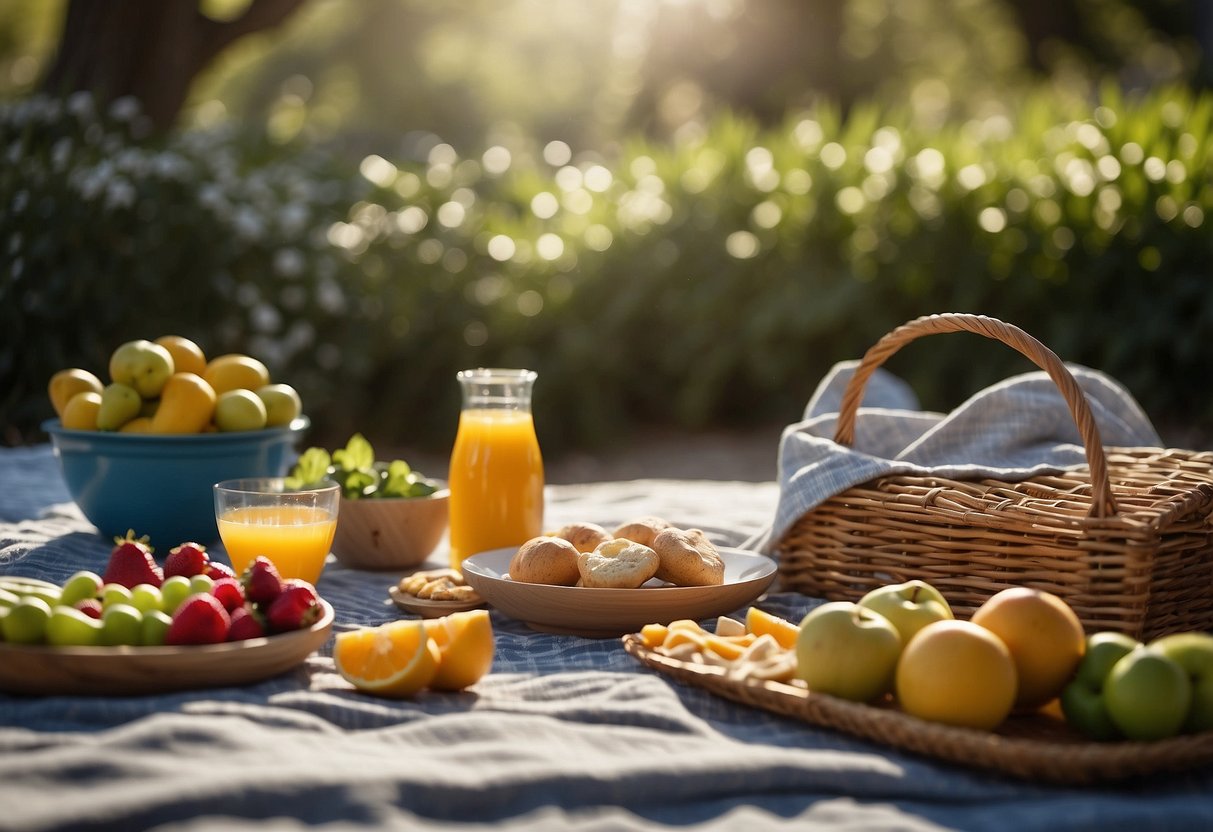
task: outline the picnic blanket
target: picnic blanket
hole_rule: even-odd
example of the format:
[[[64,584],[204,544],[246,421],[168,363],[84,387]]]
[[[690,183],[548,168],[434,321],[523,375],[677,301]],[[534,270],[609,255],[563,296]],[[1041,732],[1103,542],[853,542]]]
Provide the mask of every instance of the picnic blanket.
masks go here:
[[[542,634],[492,611],[497,653],[491,673],[463,694],[423,693],[411,700],[389,701],[355,693],[335,671],[328,645],[286,675],[248,686],[133,697],[17,697],[0,694],[0,830],[187,830],[252,828],[275,830],[497,829],[510,830],[796,829],[877,830],[1187,830],[1213,828],[1213,772],[1203,770],[1091,789],[1036,785],[904,753],[726,701],[652,672],[627,655],[617,641]],[[60,580],[78,569],[103,567],[110,547],[70,503],[48,447],[0,450],[0,572]],[[720,544],[737,544],[768,524],[779,498],[776,483],[638,481],[548,488],[547,521],[593,520],[608,524],[646,513],[706,529]],[[357,571],[330,562],[317,588],[336,607],[337,629],[397,619],[385,590],[399,575]],[[817,601],[794,594],[772,594],[757,602],[763,609],[797,620]]]
[[[860,362],[848,361],[837,363],[823,379],[806,406],[802,420],[785,428],[781,438],[779,456],[780,498],[770,527],[747,543],[753,548],[769,550],[803,515],[827,499],[851,487],[883,476],[906,475],[966,479],[994,478],[1006,481],[1019,481],[1085,464],[1085,453],[1075,421],[1055,383],[1042,370],[1017,375],[983,389],[947,414],[923,411],[914,393],[901,379],[880,367],[869,379],[855,421],[854,441],[850,447],[833,442],[843,391]],[[1123,386],[1103,373],[1075,364],[1066,364],[1087,399],[1105,446],[1158,447],[1162,441],[1139,404]]]

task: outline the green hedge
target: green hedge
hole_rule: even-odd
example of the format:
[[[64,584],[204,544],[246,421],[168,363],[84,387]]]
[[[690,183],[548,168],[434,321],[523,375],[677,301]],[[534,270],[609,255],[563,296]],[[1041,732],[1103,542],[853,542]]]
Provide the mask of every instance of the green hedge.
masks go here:
[[[16,278],[3,287],[23,308],[4,320],[32,345],[5,374],[5,421],[29,437],[49,372],[60,366],[93,363],[122,337],[183,330],[209,349],[269,352],[274,373],[299,386],[320,433],[339,440],[356,428],[384,443],[443,448],[451,442],[458,403],[454,372],[465,366],[522,365],[539,370],[535,408],[545,451],[602,444],[645,422],[692,428],[794,419],[819,378],[834,361],[856,357],[885,331],[916,315],[945,311],[979,312],[1019,323],[1067,359],[1105,370],[1125,382],[1157,421],[1200,424],[1213,417],[1213,398],[1204,390],[1206,333],[1213,332],[1209,264],[1211,97],[1173,89],[1128,102],[1109,89],[1095,106],[1060,102],[1045,90],[1010,113],[927,131],[900,113],[857,108],[845,118],[821,109],[766,132],[727,116],[671,145],[634,140],[608,160],[522,146],[463,157],[435,140],[422,161],[370,157],[350,176],[324,158],[294,150],[267,156],[265,146],[232,136],[179,137],[154,153],[177,153],[192,163],[188,177],[139,192],[137,207],[113,209],[71,190],[72,174],[54,170],[54,145],[31,140],[22,167],[39,169],[40,182],[3,175],[3,199],[24,187],[52,225],[20,224],[17,250],[24,274],[60,274],[56,289],[38,290]],[[914,344],[889,363],[934,407],[950,407],[983,385],[1028,367],[1014,352],[964,335]],[[276,183],[268,213],[303,210],[307,220],[244,240],[234,219],[199,205],[205,192],[262,216],[246,190],[252,176]],[[288,280],[275,270],[287,250],[301,253],[302,272]],[[210,160],[218,154],[247,173],[228,181]]]

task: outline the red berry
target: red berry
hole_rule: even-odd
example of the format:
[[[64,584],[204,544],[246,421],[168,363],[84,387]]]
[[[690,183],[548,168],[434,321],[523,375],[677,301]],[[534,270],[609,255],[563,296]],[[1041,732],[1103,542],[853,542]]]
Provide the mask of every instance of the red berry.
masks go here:
[[[217,581],[224,577],[237,578],[235,572],[228,565],[221,562],[213,561],[209,561],[206,570],[205,574]]]
[[[223,605],[229,613],[238,608],[242,607],[245,601],[244,592],[238,580],[233,577],[224,577],[214,582],[211,592]]]
[[[205,547],[197,543],[187,541],[172,549],[165,561],[164,570],[164,577],[179,575],[190,577],[205,573],[209,560]]]
[[[230,624],[227,635],[227,641],[238,641],[263,637],[266,633],[264,624],[260,615],[247,607],[241,606],[231,611]]]
[[[197,593],[186,598],[175,612],[165,637],[165,645],[206,644],[225,642],[230,624],[230,617],[220,601],[209,593]]]
[[[103,605],[97,598],[87,598],[74,603],[74,607],[94,619],[101,619],[103,611]]]
[[[115,538],[116,547],[112,550],[105,572],[102,576],[103,582],[121,584],[129,589],[144,582],[159,587],[163,584],[163,573],[152,556],[152,548],[142,539],[133,539],[133,532],[128,532],[127,538]]]
[[[267,606],[275,600],[283,588],[283,582],[273,562],[262,556],[258,556],[245,570],[241,579],[244,586],[246,599],[250,602]]]
[[[319,597],[311,583],[298,579],[289,579],[283,582],[281,593],[269,606],[267,616],[271,631],[278,632],[302,629],[311,626],[322,614]]]

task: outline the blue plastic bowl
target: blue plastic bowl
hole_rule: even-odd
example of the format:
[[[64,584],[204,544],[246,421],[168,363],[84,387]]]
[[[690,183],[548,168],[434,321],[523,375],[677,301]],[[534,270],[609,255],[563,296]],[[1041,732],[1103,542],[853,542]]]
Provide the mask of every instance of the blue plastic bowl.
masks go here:
[[[42,423],[51,440],[70,494],[85,516],[105,537],[122,536],[131,528],[139,536],[147,535],[160,556],[182,542],[193,541],[208,545],[218,541],[212,486],[225,479],[285,475],[297,459],[296,444],[310,423],[304,416],[287,427],[244,432],[168,435],[127,434],[64,429],[57,419]]]

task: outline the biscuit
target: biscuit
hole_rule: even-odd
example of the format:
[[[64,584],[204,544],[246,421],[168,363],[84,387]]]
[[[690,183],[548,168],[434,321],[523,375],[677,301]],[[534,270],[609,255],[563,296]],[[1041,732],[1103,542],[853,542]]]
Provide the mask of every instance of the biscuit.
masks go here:
[[[552,536],[540,536],[527,541],[519,548],[510,561],[508,572],[511,579],[520,582],[569,586],[574,584],[579,578],[578,552],[575,546],[567,540]]]
[[[587,587],[614,588],[638,588],[653,576],[658,568],[659,559],[656,553],[648,547],[626,539],[618,538],[603,542],[592,552],[578,554],[577,563],[581,578],[581,585]]]
[[[591,523],[572,523],[555,532],[553,536],[561,538],[572,543],[579,553],[592,552],[600,544],[613,538],[601,526]]]
[[[659,557],[659,566],[655,574],[658,579],[680,586],[709,586],[723,584],[724,562],[716,548],[700,529],[681,530],[668,527],[657,534],[652,547]]]
[[[664,529],[671,528],[671,524],[660,518],[650,516],[637,519],[619,526],[613,533],[614,538],[623,538],[651,548],[656,535]]]

